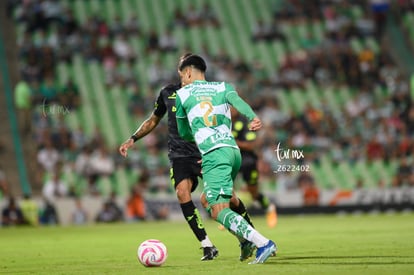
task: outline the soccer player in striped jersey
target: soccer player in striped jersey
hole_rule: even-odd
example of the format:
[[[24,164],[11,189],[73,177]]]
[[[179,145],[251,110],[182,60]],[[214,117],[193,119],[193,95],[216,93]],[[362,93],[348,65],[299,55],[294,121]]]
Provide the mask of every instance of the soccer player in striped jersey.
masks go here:
[[[230,209],[230,200],[233,194],[233,181],[239,170],[241,163],[241,156],[239,148],[231,132],[231,121],[230,106],[234,107],[250,120],[250,130],[255,131],[261,129],[261,122],[249,105],[239,97],[236,91],[230,84],[223,82],[207,82],[205,79],[206,63],[199,55],[190,55],[181,59],[178,69],[182,86],[177,92],[176,105],[176,115],[178,131],[182,138],[189,141],[195,141],[202,156],[202,165],[204,189],[203,194],[208,203],[207,209],[211,214],[212,218],[219,222],[226,228],[238,236],[255,244],[257,248],[256,259],[250,264],[264,263],[277,249],[275,243],[262,235],[237,213]]]
[[[218,251],[209,238],[205,230],[201,216],[192,199],[191,194],[196,188],[198,184],[198,177],[201,177],[201,166],[199,162],[201,158],[199,151],[194,143],[185,141],[179,136],[175,117],[176,111],[175,103],[176,97],[176,91],[182,87],[179,83],[174,85],[168,85],[161,90],[156,101],[154,110],[150,116],[141,124],[133,135],[120,146],[119,150],[121,155],[126,157],[128,148],[132,147],[134,142],[142,138],[152,131],[158,124],[167,112],[168,118],[168,155],[171,165],[170,173],[171,181],[174,186],[179,203],[183,214],[193,233],[200,242],[203,249],[203,254],[202,261],[214,259],[218,255]],[[234,195],[231,201],[231,206],[233,210],[243,216],[248,223],[252,224],[245,207],[241,200]],[[255,247],[252,243],[244,240],[241,244],[241,249],[240,260],[245,260],[253,254]]]

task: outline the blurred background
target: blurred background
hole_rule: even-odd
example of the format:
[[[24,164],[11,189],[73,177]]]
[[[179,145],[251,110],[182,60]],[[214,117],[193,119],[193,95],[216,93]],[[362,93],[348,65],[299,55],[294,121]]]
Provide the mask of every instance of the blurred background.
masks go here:
[[[167,156],[167,126],[165,118],[152,133],[137,143],[125,159],[118,154],[118,146],[128,138],[151,112],[160,89],[166,84],[177,81],[177,59],[185,52],[200,54],[207,62],[207,80],[231,82],[243,98],[248,101],[263,120],[264,128],[258,135],[259,175],[260,188],[277,206],[279,213],[406,210],[414,208],[414,1],[407,0],[144,0],[8,0],[0,2],[0,118],[0,204],[3,209],[22,208],[21,223],[72,223],[126,221],[182,218],[169,177],[169,162]],[[261,214],[246,192],[244,183],[239,178],[234,185],[253,213]],[[202,189],[198,188],[193,196],[196,202]],[[279,160],[277,153],[283,151],[286,157]],[[293,152],[303,152],[303,157],[294,156]]]

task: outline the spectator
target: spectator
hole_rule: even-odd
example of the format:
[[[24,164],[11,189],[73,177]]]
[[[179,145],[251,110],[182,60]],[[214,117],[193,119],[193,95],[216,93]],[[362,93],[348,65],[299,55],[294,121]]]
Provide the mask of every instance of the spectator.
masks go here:
[[[85,145],[86,146],[83,146],[80,153],[76,157],[74,169],[77,174],[86,178],[88,178],[91,172],[90,163],[90,161],[92,153],[92,149],[90,147]]]
[[[64,105],[63,106],[68,108],[69,110],[76,109],[80,106],[80,98],[79,89],[72,79],[69,79],[62,89],[60,94],[59,97],[60,104]]]
[[[37,203],[33,200],[29,194],[26,194],[20,204],[21,205],[21,209],[24,219],[29,225],[36,226],[39,224],[39,211]]]
[[[403,157],[400,161],[397,169],[396,174],[393,179],[392,184],[394,187],[398,187],[406,185],[414,186],[414,171],[412,165],[410,165],[406,157]]]
[[[211,25],[212,26],[216,28],[220,27],[220,23],[216,14],[208,2],[205,2],[200,12],[199,18],[200,18],[201,23],[205,26]]]
[[[137,117],[141,117],[144,115],[143,108],[144,110],[143,98],[141,93],[139,89],[139,85],[135,84],[131,85],[131,92],[129,96],[128,105],[128,112],[132,115],[136,116]]]
[[[45,199],[49,202],[53,202],[57,199],[68,196],[68,189],[65,182],[62,180],[59,172],[55,171],[53,174],[51,179],[46,182],[43,186],[42,191],[42,193]]]
[[[53,145],[51,139],[49,138],[45,140],[44,147],[38,151],[37,156],[37,160],[41,167],[43,172],[53,172],[55,169],[56,165],[60,159],[60,155],[59,153]]]
[[[78,198],[74,199],[75,209],[72,213],[71,216],[71,220],[72,224],[79,225],[86,224],[88,221],[88,214],[86,210],[84,208],[82,204],[82,201]]]
[[[366,147],[366,154],[369,161],[372,161],[378,159],[383,159],[385,156],[385,154],[383,146],[378,140],[375,136],[373,139],[369,141]]]
[[[19,120],[19,124],[21,128],[23,134],[26,135],[30,133],[31,125],[31,110],[32,98],[31,89],[29,85],[25,80],[21,79],[18,83],[15,88],[15,104],[18,111]]]
[[[165,52],[175,52],[178,48],[178,44],[176,39],[171,30],[172,29],[167,29],[166,32],[161,35],[159,42],[159,47],[160,51]]]
[[[39,57],[37,50],[33,47],[28,50],[27,54],[25,54],[26,61],[23,65],[21,71],[22,78],[29,82],[35,82],[33,81],[39,82],[42,78],[41,60],[40,62]]]
[[[201,22],[200,14],[197,11],[194,5],[192,4],[191,3],[188,9],[185,13],[185,18],[186,22],[190,27],[199,26]]]
[[[161,59],[157,58],[154,63],[151,64],[147,70],[148,78],[149,83],[151,88],[154,88],[158,86],[162,85],[168,81],[170,74],[171,73],[167,70],[165,68],[161,63]]]
[[[265,41],[269,42],[275,39],[281,40],[284,41],[287,39],[281,30],[279,30],[279,25],[280,25],[277,19],[273,19],[272,23],[270,24],[266,24],[262,19],[258,19],[255,26],[254,27],[252,33],[252,38],[253,42],[261,41]]]
[[[111,192],[110,196],[106,202],[109,208],[109,209],[113,214],[114,218],[118,221],[122,221],[124,218],[123,212],[119,206],[118,205],[116,199],[116,194],[115,192]]]
[[[138,184],[134,185],[131,189],[131,191],[129,197],[127,201],[126,212],[126,216],[127,220],[132,221],[138,221],[145,220],[146,218],[146,206],[145,204],[143,192],[146,184],[147,184],[148,178],[144,177],[143,176],[140,180]]]
[[[115,36],[121,34],[123,31],[124,33],[124,26],[122,20],[121,22],[121,17],[118,15],[116,15],[109,27],[111,35]]]
[[[105,144],[104,136],[100,128],[96,126],[94,130],[90,139],[90,140],[89,144],[93,144],[96,148],[98,148],[106,145]]]
[[[412,107],[409,109],[408,114],[406,119],[407,131],[410,136],[414,136],[414,101],[412,104]],[[414,80],[413,82],[413,91],[414,89]],[[414,92],[413,93],[414,95]]]
[[[148,154],[144,160],[145,168],[149,171],[151,178],[150,182],[153,183],[161,184],[161,186],[154,187],[155,190],[159,189],[164,189],[168,188],[169,184],[164,180],[159,181],[155,182],[151,181],[156,177],[160,175],[160,174],[165,175],[168,170],[166,169],[168,162],[165,157],[160,154],[160,148],[157,144],[159,141],[159,136],[154,135],[148,136],[155,138],[151,141],[147,141],[146,147],[147,145]],[[150,143],[153,142],[153,144]]]
[[[253,29],[252,34],[252,39],[254,42],[262,40],[268,40],[270,39],[269,35],[269,31],[263,20],[259,19],[256,23]]]
[[[181,8],[177,7],[174,11],[174,15],[173,20],[170,26],[171,27],[177,27],[175,26],[182,27],[188,27],[187,22],[187,20]]]
[[[49,77],[46,77],[45,82],[41,84],[39,91],[40,91],[40,95],[42,96],[45,108],[46,106],[48,107],[49,105],[47,104],[53,103],[58,101],[58,92],[56,87],[51,76],[47,76]]]
[[[113,160],[104,146],[101,146],[93,153],[90,159],[88,168],[90,169],[89,174],[89,189],[90,193],[94,195],[98,195],[99,193],[97,188],[96,183],[100,178],[105,177],[110,177],[114,173],[115,169],[114,161]]]
[[[83,126],[80,126],[76,129],[72,129],[72,132],[71,132],[73,144],[75,149],[78,150],[84,148],[87,144],[88,140],[86,136],[82,127]]]
[[[139,22],[138,18],[136,14],[131,14],[127,21],[125,25],[125,29],[129,36],[130,35],[139,35],[141,32],[141,26]]]
[[[52,23],[61,23],[62,11],[62,7],[60,2],[56,0],[46,0],[42,2],[41,3],[41,8],[42,8],[47,25],[49,25]]]
[[[165,171],[165,165],[161,165],[158,169],[154,171],[155,175],[151,176],[149,188],[149,191],[155,193],[159,194],[162,193],[172,193],[173,191],[168,181],[169,181],[168,177]]]
[[[120,216],[118,211],[119,209],[113,207],[113,202],[109,201],[105,201],[107,202],[104,202],[103,207],[96,217],[96,222],[105,223],[117,222],[122,220],[122,216]]]
[[[94,35],[93,34],[89,42],[88,40],[88,45],[82,49],[83,51],[84,56],[87,61],[94,62],[99,62],[101,59],[101,53],[100,48],[98,42],[98,36]],[[122,53],[124,53],[128,51],[128,49],[125,50],[125,47],[120,47],[121,54]],[[118,44],[122,46],[124,45],[120,44]]]
[[[134,51],[133,49],[127,40],[125,34],[120,34],[115,37],[113,44],[113,49],[116,56],[122,60],[134,60],[136,56]]]
[[[147,38],[147,42],[146,49],[147,53],[149,53],[157,51],[160,49],[160,43],[159,38],[157,33],[153,28],[149,33]]]
[[[59,125],[57,130],[53,133],[52,134],[51,138],[55,148],[60,152],[73,148],[72,134],[68,128],[66,127],[68,126],[61,124],[63,125]]]
[[[71,9],[67,9],[62,19],[62,24],[63,34],[66,36],[70,36],[72,35],[79,30],[79,25],[75,18],[74,17],[73,12]]]
[[[304,206],[318,206],[319,204],[319,191],[315,184],[314,180],[312,176],[306,174],[302,174],[298,179],[298,184],[302,191],[303,196]]]
[[[391,6],[388,0],[370,0],[369,2],[371,6],[371,10],[373,14],[373,18],[375,22],[376,28],[376,34],[377,40],[381,38],[385,30],[385,28],[387,21],[387,15],[391,7],[389,6]]]
[[[121,63],[119,65],[116,72],[116,79],[117,85],[118,83],[120,87],[125,88],[126,86],[136,82],[136,77],[134,71],[134,67],[133,69],[134,64],[133,60],[128,60],[127,62]]]
[[[52,47],[51,47],[46,44],[41,49],[41,64],[42,74],[45,78],[46,84],[50,87],[46,87],[47,89],[51,89],[52,87],[56,89],[53,77],[55,74],[55,69],[57,61],[56,55]],[[51,82],[49,84],[48,81],[50,77]],[[55,95],[56,97],[56,93],[55,91]],[[58,46],[57,44],[56,47]]]
[[[22,225],[26,223],[24,219],[23,214],[20,208],[16,203],[15,198],[11,197],[10,196],[8,205],[2,210],[2,224],[3,226],[7,226]]]
[[[286,37],[284,33],[279,29],[280,24],[277,18],[273,18],[273,20],[269,27],[267,27],[268,35],[267,33],[268,39],[269,40],[280,40],[283,42],[287,41],[286,40]]]
[[[43,31],[47,29],[48,23],[45,17],[44,11],[42,7],[42,3],[34,1],[31,5],[27,5],[26,8],[27,8],[26,12],[27,17],[25,17],[27,20],[28,25],[27,28],[28,31],[33,32],[37,30],[43,30]],[[29,15],[30,12],[30,17]]]
[[[53,204],[53,203],[46,199],[44,199],[44,203],[43,207],[40,212],[40,223],[43,225],[58,225],[59,223],[59,217],[55,207]]]

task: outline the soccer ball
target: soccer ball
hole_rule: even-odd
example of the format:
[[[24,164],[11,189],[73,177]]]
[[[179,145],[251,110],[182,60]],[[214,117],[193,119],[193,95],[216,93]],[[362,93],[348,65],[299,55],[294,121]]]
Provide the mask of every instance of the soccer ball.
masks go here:
[[[138,260],[145,266],[148,267],[160,266],[166,261],[167,257],[167,249],[165,245],[160,241],[155,239],[150,239],[141,243],[137,251]]]

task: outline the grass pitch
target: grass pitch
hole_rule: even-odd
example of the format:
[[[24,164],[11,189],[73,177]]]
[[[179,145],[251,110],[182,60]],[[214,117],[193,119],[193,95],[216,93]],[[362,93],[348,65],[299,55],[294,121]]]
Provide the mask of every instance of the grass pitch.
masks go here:
[[[276,241],[279,247],[278,257],[270,258],[264,265],[249,265],[238,260],[239,250],[236,239],[227,232],[218,230],[216,222],[206,221],[206,228],[210,238],[220,250],[220,256],[212,261],[200,262],[202,252],[199,248],[199,244],[185,222],[154,222],[127,224],[93,225],[78,227],[5,228],[0,228],[0,273],[7,274],[189,274],[218,274],[222,275],[233,274],[284,274],[414,274],[414,214],[396,214],[392,215],[302,216],[279,217],[278,227],[271,229],[267,228],[263,218],[253,217],[255,225],[262,233]],[[158,238],[166,244],[169,255],[167,261],[162,267],[146,268],[139,263],[136,257],[136,250],[141,241],[151,238]]]

